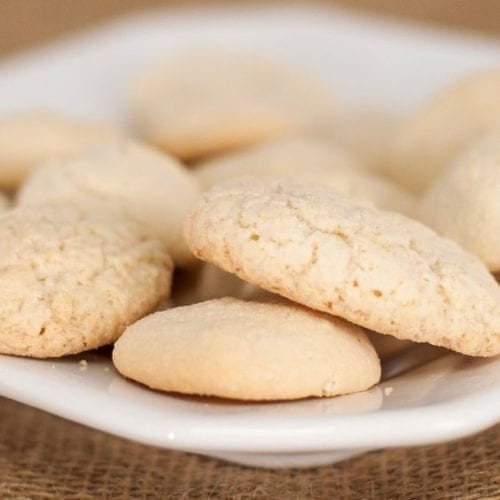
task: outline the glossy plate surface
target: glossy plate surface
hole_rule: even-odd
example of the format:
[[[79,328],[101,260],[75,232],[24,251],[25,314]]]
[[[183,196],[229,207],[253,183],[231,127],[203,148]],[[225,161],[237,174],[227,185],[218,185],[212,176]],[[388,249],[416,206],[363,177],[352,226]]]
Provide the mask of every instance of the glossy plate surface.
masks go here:
[[[159,394],[122,379],[112,368],[107,350],[59,360],[40,361],[0,356],[0,394],[95,428],[148,444],[208,454],[246,464],[265,466],[308,466],[337,461],[373,448],[424,444],[457,438],[483,429],[500,421],[500,359],[473,359],[416,346],[385,363],[386,381],[368,392],[339,398],[278,403],[243,404]],[[123,20],[3,62],[0,66],[0,113],[28,108],[47,108],[117,123],[125,121],[127,84],[140,69],[165,54],[198,44],[257,49],[310,70],[331,84],[336,94],[353,106],[384,106],[403,111],[417,104],[437,87],[469,71],[500,63],[500,44],[494,41],[404,27],[330,11],[270,8],[245,10],[168,13],[160,12]]]

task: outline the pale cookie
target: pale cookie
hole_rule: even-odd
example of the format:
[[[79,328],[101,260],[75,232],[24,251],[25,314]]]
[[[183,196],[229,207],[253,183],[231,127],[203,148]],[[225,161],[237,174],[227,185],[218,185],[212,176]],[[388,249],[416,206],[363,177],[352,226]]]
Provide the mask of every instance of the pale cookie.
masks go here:
[[[249,175],[259,177],[268,177],[285,176],[300,180],[318,183],[329,186],[338,191],[357,198],[369,200],[381,208],[398,211],[413,215],[415,202],[412,196],[404,192],[396,185],[375,174],[361,169],[351,157],[332,145],[316,139],[303,137],[295,137],[276,140],[225,155],[201,164],[196,168],[195,172],[202,188],[209,188],[228,179]]]
[[[109,204],[115,210],[143,225],[152,236],[160,238],[164,243],[177,264],[186,264],[193,259],[182,237],[182,222],[191,205],[199,195],[199,190],[193,176],[175,160],[148,147],[131,142],[125,142],[112,145],[98,147],[78,156],[63,160],[52,161],[37,168],[21,189],[17,200],[21,206],[39,205],[47,202],[66,201],[104,202]]]
[[[303,308],[294,304],[281,302],[249,302],[233,298],[223,298],[150,315],[129,327],[115,345],[112,361],[121,374],[155,389],[182,393],[248,400],[272,400],[295,399],[313,396],[329,397],[366,390],[379,381],[381,370],[377,355],[362,329],[341,319]]]
[[[48,205],[43,207],[15,209],[0,216],[0,353],[34,357],[57,357],[89,350],[115,341],[127,326],[151,311],[159,301],[169,293],[172,269],[172,261],[159,241],[144,237],[136,226],[122,218],[69,205]]]
[[[105,143],[115,142],[119,136],[116,131],[103,125],[76,120],[48,112],[32,112],[5,117],[0,120],[0,186],[9,190],[15,190],[35,166],[49,159],[63,157],[77,153],[89,147]]]
[[[384,172],[404,187],[416,192],[424,191],[440,173],[465,150],[490,130],[500,126],[500,69],[475,74],[442,90],[429,102],[416,112],[398,132],[389,146],[388,156],[383,165]]]
[[[422,198],[419,209],[419,218],[442,235],[454,239],[470,252],[478,256],[492,272],[500,271],[500,131],[482,140],[441,174]]]
[[[194,207],[185,224],[185,235],[190,248],[197,257],[215,264],[249,282],[315,309],[334,314],[372,330],[400,338],[442,346],[470,355],[491,356],[500,353],[500,287],[480,261],[460,248],[455,242],[438,236],[424,225],[396,213],[381,211],[319,185],[255,179],[246,179],[226,183],[206,192]]]
[[[143,76],[136,84],[132,98],[132,118],[138,130],[145,139],[183,159],[191,159],[246,145],[302,129],[332,108],[330,93],[317,82],[309,79],[290,68],[251,54],[211,51],[186,52],[173,57]]]
[[[382,169],[382,165],[387,147],[402,122],[401,116],[395,112],[380,108],[365,108],[361,109],[348,109],[340,110],[333,116],[314,126],[312,133],[317,137],[332,141],[345,150],[365,169],[379,173]]]

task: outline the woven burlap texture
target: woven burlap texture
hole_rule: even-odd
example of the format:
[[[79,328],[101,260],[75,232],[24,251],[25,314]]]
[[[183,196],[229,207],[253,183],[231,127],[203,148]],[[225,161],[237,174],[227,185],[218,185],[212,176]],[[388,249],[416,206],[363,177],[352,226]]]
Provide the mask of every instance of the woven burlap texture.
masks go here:
[[[500,498],[500,425],[471,438],[442,445],[372,452],[339,464],[304,470],[268,470],[247,468],[204,457],[143,446],[101,433],[4,399],[0,398],[0,498],[63,498],[67,499],[108,498],[210,498],[233,499],[282,498],[411,499],[475,499]]]

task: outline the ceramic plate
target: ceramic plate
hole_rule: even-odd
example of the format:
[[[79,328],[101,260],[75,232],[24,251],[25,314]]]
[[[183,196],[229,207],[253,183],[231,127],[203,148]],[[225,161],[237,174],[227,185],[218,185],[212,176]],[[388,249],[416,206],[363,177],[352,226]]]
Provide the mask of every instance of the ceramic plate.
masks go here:
[[[55,361],[40,361],[0,356],[0,394],[86,425],[150,445],[207,454],[242,463],[263,466],[309,466],[332,462],[375,448],[427,444],[461,437],[493,425],[500,420],[500,359],[471,359],[417,345],[384,363],[384,383],[364,393],[337,398],[261,404],[243,404],[168,395],[152,392],[122,378],[113,369],[106,350]],[[333,94],[350,105],[406,110],[418,104],[437,87],[472,70],[500,63],[500,44],[495,41],[414,28],[347,15],[338,11],[297,8],[267,8],[223,11],[157,12],[122,20],[26,54],[22,54],[0,63],[0,112],[34,108],[46,108],[116,123],[124,123],[127,86],[135,74],[154,60],[185,47],[204,45],[250,48],[268,53],[317,74],[331,85]]]

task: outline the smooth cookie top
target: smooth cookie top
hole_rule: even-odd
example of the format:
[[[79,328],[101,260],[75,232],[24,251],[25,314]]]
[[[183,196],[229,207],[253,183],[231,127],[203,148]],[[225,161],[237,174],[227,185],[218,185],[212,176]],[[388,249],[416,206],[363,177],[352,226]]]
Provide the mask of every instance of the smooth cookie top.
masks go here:
[[[318,185],[256,179],[245,179],[226,183],[206,192],[194,207],[185,224],[185,233],[188,244],[195,255],[270,291],[318,310],[332,313],[375,331],[400,338],[442,346],[470,355],[491,356],[500,353],[500,288],[481,262],[450,240],[437,236],[432,230],[413,220],[395,213],[382,211]]]
[[[172,309],[151,315],[130,326],[115,345],[113,356],[114,364],[123,375],[156,389],[192,394],[207,395],[248,400],[272,400],[301,398],[311,396],[332,396],[366,390],[380,380],[380,362],[374,349],[361,328],[335,317],[310,310],[288,302],[253,302],[232,298],[224,298]]]
[[[106,213],[69,205],[48,205],[41,207],[15,209],[0,215],[0,353],[33,357],[54,357],[86,351],[113,342],[129,324],[151,311],[158,302],[169,294],[172,269],[172,261],[159,241],[143,236],[139,228],[122,218]]]

